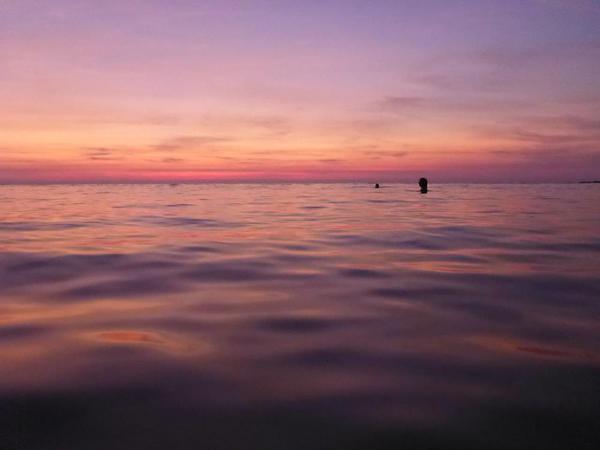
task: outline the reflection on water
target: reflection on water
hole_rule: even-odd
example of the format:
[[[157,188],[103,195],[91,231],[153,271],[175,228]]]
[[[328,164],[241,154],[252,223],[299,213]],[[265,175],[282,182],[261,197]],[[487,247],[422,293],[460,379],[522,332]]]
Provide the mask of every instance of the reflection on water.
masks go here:
[[[585,185],[489,186],[435,185],[426,196],[410,185],[314,185],[0,186],[0,449],[320,449],[449,448],[532,449],[598,448],[600,440],[596,423],[600,408],[600,234],[600,189]]]

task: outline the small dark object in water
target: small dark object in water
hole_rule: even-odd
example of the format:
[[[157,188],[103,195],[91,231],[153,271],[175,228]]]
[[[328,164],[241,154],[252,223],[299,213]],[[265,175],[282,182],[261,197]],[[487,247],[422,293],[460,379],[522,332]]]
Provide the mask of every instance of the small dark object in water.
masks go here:
[[[377,182],[374,187],[377,189],[381,188],[380,187],[380,186]]]
[[[427,193],[428,191],[428,180],[425,178],[420,178],[419,182],[420,190],[421,193]]]

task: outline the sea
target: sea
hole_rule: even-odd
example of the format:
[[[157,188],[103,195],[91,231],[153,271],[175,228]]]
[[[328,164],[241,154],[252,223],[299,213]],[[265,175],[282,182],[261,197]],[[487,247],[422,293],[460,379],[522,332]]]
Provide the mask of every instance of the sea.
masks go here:
[[[383,184],[379,190],[367,183],[295,184],[262,184],[0,185],[0,448],[4,450],[214,450],[545,449],[600,449],[600,186],[591,184],[431,184],[428,194],[421,194],[416,184]]]

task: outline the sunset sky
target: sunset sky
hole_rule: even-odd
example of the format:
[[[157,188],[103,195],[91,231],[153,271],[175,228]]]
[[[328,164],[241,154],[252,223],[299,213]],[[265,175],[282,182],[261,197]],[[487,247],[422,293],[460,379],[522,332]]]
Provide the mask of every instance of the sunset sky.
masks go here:
[[[573,181],[600,177],[600,0],[323,0],[319,1],[213,0],[0,0],[0,182],[197,181],[226,180],[304,180],[410,181],[422,175],[438,181]]]

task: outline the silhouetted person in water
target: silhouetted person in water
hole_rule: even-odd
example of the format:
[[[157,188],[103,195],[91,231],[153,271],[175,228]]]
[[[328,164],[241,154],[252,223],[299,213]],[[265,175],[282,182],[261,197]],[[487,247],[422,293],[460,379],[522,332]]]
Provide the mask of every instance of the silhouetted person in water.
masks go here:
[[[374,187],[377,189],[381,188],[380,187],[380,186],[377,182]]]
[[[425,178],[420,178],[419,182],[420,190],[421,193],[424,194],[428,192],[428,180]]]

